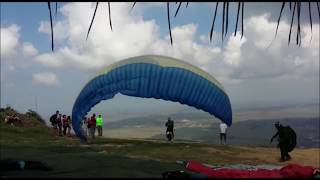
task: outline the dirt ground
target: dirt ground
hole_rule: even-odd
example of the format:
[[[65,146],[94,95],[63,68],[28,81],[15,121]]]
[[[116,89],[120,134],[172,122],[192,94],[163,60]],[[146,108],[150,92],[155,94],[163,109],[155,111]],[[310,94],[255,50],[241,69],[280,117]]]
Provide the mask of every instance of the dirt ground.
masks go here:
[[[291,152],[289,153],[292,158],[291,160],[283,162],[280,162],[280,150],[276,148],[263,148],[257,147],[259,148],[254,148],[246,149],[248,148],[243,148],[242,147],[243,151],[237,155],[243,158],[245,158],[256,159],[257,163],[265,162],[267,164],[272,164],[284,166],[284,165],[293,164],[298,164],[307,166],[320,167],[320,149],[318,148],[306,149],[295,149]]]

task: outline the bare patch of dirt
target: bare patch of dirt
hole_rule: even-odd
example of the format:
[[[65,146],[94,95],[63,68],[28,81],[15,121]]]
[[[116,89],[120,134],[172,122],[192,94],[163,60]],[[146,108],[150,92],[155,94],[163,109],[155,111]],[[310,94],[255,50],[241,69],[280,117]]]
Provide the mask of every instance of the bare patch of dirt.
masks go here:
[[[280,162],[280,150],[276,148],[254,148],[252,149],[256,151],[250,151],[249,153],[245,151],[240,151],[242,152],[238,155],[244,158],[251,158],[256,159],[256,163],[264,163],[280,165],[297,164],[299,164],[307,166],[319,167],[320,165],[320,149],[315,149],[317,148],[311,149],[295,149],[291,152],[289,153],[292,158],[291,160],[283,162]]]

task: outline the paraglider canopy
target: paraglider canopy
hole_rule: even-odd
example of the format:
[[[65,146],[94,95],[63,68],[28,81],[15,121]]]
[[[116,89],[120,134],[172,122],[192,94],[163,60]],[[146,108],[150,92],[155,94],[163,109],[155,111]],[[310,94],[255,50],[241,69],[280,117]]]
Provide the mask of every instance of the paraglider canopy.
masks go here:
[[[229,99],[223,87],[214,77],[200,69],[192,65],[177,59],[163,56],[148,55],[129,58],[110,65],[103,69],[100,73],[87,83],[78,96],[74,104],[72,112],[72,124],[77,136],[83,140],[87,140],[81,129],[80,123],[83,118],[90,110],[94,106],[101,101],[113,98],[118,93],[125,95],[137,97],[161,99],[188,105],[207,112],[223,121],[230,127],[232,123],[232,112]]]

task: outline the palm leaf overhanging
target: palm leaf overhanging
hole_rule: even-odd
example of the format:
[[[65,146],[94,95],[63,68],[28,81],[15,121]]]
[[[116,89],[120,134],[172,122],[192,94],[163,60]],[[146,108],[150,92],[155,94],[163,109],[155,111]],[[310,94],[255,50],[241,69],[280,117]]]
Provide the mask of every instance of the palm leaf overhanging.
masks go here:
[[[300,24],[301,6],[301,2],[294,2],[293,9],[290,1],[289,6],[290,13],[292,13],[291,18],[290,30],[288,37],[288,45],[290,45],[292,28],[295,15],[295,10],[297,10],[297,24],[296,45],[301,46],[301,28]],[[228,25],[229,13],[229,2],[223,2],[222,23],[222,42],[228,33],[228,29],[229,23]],[[244,2],[238,2],[236,22],[235,27],[234,36],[236,36],[238,24],[240,13],[241,8],[241,40],[244,34]],[[48,7],[50,16],[51,32],[51,48],[53,52],[54,50],[53,27],[52,12],[50,2],[48,2]],[[167,13],[170,41],[171,45],[173,45],[173,40],[171,31],[170,12],[170,2],[167,2]],[[210,42],[212,42],[213,33],[219,2],[216,3],[213,20],[210,32]],[[283,10],[287,2],[283,2],[281,6],[279,15],[278,19],[274,38],[276,38],[280,22],[282,16]],[[313,22],[312,19],[312,15],[311,2],[305,2],[308,3],[309,18],[311,31],[311,36],[310,43],[312,39],[312,26]],[[96,5],[91,22],[89,26],[86,39],[88,38],[90,31],[94,21],[99,2],[96,2]],[[108,2],[108,6],[109,22],[111,30],[112,30],[111,9],[110,2]],[[174,4],[178,6],[174,15],[175,18],[178,13],[183,2],[177,2]],[[319,2],[314,2],[317,6],[318,13],[320,21],[320,11]],[[57,12],[58,5],[56,1],[55,11],[57,15]],[[134,2],[130,10],[130,11],[135,7],[136,3]],[[188,8],[189,2],[186,2],[186,8]]]
[[[88,38],[92,25],[95,17],[99,2],[97,2],[96,5],[92,19],[88,30],[86,40]]]
[[[51,45],[52,51],[54,51],[54,47],[53,34],[52,18],[51,7],[50,2],[48,2],[48,7],[50,16],[51,30]]]

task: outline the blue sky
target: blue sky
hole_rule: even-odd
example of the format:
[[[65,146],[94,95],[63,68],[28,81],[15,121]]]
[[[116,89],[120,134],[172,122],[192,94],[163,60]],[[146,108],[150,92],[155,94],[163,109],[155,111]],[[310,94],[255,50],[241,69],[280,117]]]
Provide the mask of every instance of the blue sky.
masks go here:
[[[55,51],[51,52],[51,38],[48,24],[49,18],[47,3],[1,3],[1,107],[8,104],[22,112],[30,108],[35,109],[35,99],[37,99],[39,113],[46,118],[57,109],[67,114],[71,114],[72,105],[81,89],[87,81],[103,67],[127,57],[148,54],[157,54],[175,57],[198,66],[212,75],[222,83],[229,94],[233,108],[309,103],[319,103],[319,23],[314,16],[313,37],[310,43],[310,27],[307,25],[302,28],[303,45],[299,48],[292,44],[287,46],[287,38],[289,25],[286,16],[281,22],[277,39],[273,43],[268,49],[274,35],[279,3],[249,3],[245,6],[250,10],[245,12],[245,32],[244,37],[241,41],[239,36],[233,37],[230,32],[234,30],[236,4],[231,4],[229,18],[229,33],[225,41],[221,43],[221,3],[217,16],[213,43],[208,43],[208,36],[216,3],[190,3],[188,8],[183,4],[177,17],[173,17],[176,8],[175,3],[171,3],[171,20],[174,45],[170,47],[165,3],[137,3],[133,11],[128,13],[133,3],[111,3],[111,13],[114,31],[110,31],[107,13],[106,4],[100,4],[88,41],[84,40],[93,12],[95,4],[91,3],[59,3],[58,14],[53,13],[55,42]],[[113,99],[99,104],[92,111],[101,111],[110,117],[121,118],[120,114],[129,113],[138,114],[142,112],[167,114],[185,109],[194,110],[190,107],[160,100],[135,98],[122,96],[117,96]],[[292,32],[295,36],[295,25]],[[240,31],[241,22],[238,26]]]

